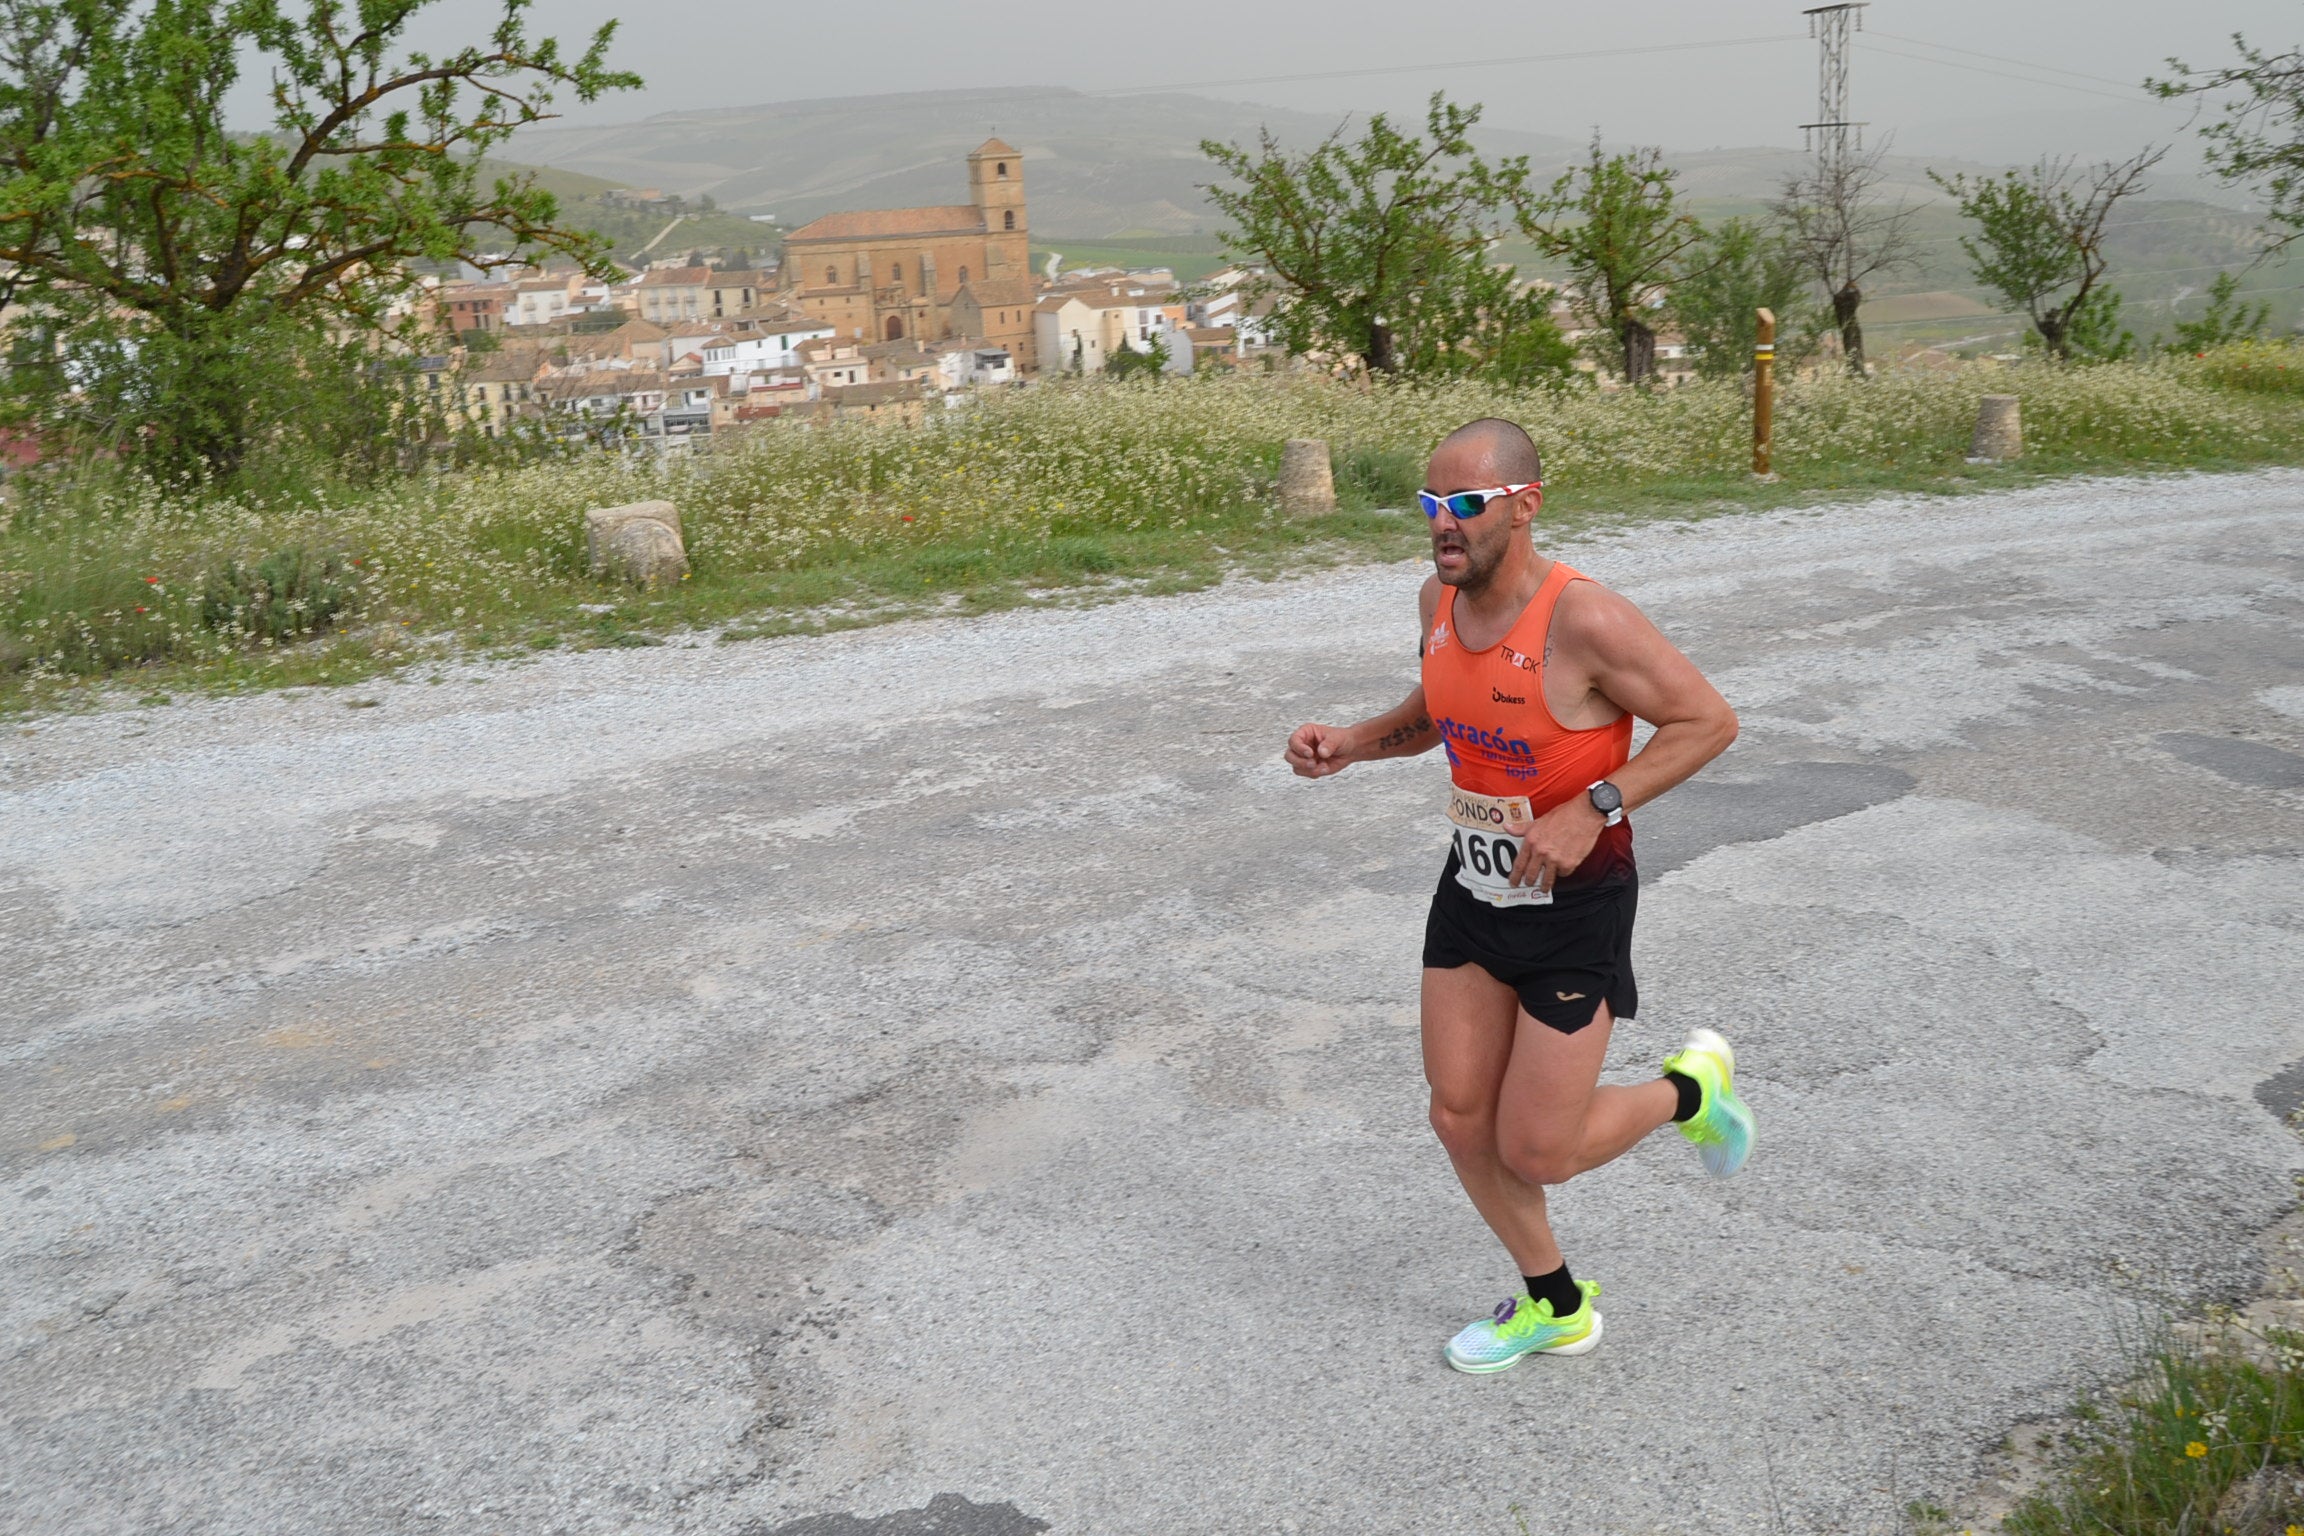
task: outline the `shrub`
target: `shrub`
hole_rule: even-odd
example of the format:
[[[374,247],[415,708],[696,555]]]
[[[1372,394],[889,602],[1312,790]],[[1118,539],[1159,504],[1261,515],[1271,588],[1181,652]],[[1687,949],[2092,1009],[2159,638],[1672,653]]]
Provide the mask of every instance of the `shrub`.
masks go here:
[[[323,629],[354,608],[359,590],[349,556],[297,546],[276,550],[249,566],[232,560],[210,574],[200,601],[200,621],[206,628],[226,636],[278,643],[307,636]]]

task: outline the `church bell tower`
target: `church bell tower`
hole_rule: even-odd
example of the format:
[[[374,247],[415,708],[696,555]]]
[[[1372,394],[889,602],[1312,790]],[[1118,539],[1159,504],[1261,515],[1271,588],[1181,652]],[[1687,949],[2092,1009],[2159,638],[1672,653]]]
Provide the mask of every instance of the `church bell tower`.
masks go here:
[[[990,138],[967,157],[972,200],[983,215],[986,232],[988,278],[1021,278],[1030,275],[1030,248],[1020,152],[996,138]]]

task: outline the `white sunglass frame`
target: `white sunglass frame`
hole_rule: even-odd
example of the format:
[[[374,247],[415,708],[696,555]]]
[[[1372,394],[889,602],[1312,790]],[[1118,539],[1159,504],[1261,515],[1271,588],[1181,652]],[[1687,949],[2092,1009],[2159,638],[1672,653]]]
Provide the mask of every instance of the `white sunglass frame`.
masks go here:
[[[1541,489],[1543,482],[1538,481],[1455,492],[1440,496],[1420,488],[1417,493],[1419,507],[1430,520],[1436,520],[1439,511],[1444,510],[1461,522],[1467,514],[1457,514],[1446,502],[1457,496],[1476,495],[1484,498],[1479,510],[1467,515],[1475,517],[1484,514],[1492,502],[1501,497],[1518,494],[1530,489]]]

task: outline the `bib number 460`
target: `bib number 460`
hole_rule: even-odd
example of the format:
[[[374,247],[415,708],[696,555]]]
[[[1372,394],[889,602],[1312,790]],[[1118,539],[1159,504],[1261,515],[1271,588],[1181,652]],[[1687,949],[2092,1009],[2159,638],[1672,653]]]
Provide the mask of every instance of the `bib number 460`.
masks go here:
[[[1458,859],[1486,881],[1505,884],[1520,854],[1520,846],[1511,838],[1459,827],[1455,831],[1454,838]]]

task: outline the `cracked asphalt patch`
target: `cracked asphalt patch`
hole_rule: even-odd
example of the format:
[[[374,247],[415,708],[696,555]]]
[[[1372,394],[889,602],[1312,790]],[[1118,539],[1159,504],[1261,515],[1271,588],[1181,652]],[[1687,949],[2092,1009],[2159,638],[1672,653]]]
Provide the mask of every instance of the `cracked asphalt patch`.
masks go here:
[[[1952,1504],[2000,1435],[2114,1369],[2134,1309],[2240,1297],[2261,1278],[2251,1235],[2290,1209],[2299,1151],[2277,1117],[2304,1095],[2304,784],[2304,474],[2046,486],[2025,493],[1646,525],[1561,551],[1636,597],[1723,685],[1746,732],[1707,776],[1640,813],[1642,1018],[1619,1032],[1611,1073],[1637,1079],[1693,1024],[1734,1037],[1764,1138],[1745,1175],[1715,1184],[1667,1137],[1556,1196],[1572,1262],[1606,1286],[1606,1346],[1475,1382],[1441,1367],[1439,1343],[1513,1283],[1424,1127],[1414,1010],[1422,914],[1441,856],[1437,758],[1299,783],[1277,761],[1289,728],[1383,708],[1411,684],[1417,569],[1361,569],[1167,599],[737,645],[564,655],[372,689],[373,710],[316,692],[27,722],[1,741],[0,1530],[52,1532],[945,1532],[1891,1530],[1906,1499]]]

